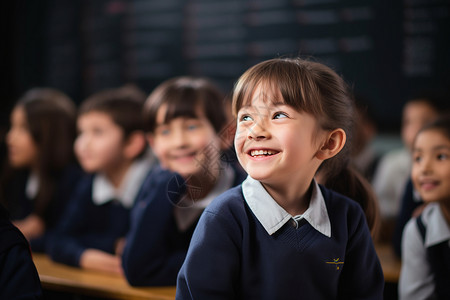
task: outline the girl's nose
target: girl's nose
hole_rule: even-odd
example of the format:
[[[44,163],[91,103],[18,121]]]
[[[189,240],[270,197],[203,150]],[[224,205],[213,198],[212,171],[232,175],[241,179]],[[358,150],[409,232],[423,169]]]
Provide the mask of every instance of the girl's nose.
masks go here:
[[[182,147],[186,145],[187,133],[182,130],[174,130],[172,138],[172,145],[176,147]]]
[[[423,158],[422,161],[421,165],[420,170],[423,174],[428,174],[432,172],[432,160],[429,158]]]
[[[262,122],[256,123],[248,129],[248,139],[251,140],[260,140],[264,139],[269,138],[270,134],[265,125]]]

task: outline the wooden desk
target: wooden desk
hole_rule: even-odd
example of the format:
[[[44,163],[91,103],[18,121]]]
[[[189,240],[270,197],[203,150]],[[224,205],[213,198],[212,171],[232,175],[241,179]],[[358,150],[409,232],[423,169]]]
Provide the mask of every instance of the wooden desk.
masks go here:
[[[131,287],[124,278],[118,275],[104,273],[84,270],[53,262],[45,254],[33,253],[33,260],[38,271],[43,288],[50,290],[105,298],[110,299],[122,299],[139,300],[143,299],[166,300],[175,299],[175,287]]]
[[[386,282],[397,283],[399,279],[401,266],[401,261],[397,257],[394,252],[391,245],[387,244],[375,244],[375,248],[379,258],[383,271]]]

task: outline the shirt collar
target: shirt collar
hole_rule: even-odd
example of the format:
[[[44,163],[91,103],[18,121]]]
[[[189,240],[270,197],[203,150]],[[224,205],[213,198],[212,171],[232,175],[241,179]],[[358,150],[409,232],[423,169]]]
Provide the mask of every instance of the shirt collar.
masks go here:
[[[248,176],[242,185],[243,194],[246,201],[250,208],[267,232],[271,235],[281,228],[284,224],[294,217],[287,212],[273,199],[260,182]],[[321,233],[328,237],[331,237],[331,224],[328,215],[324,199],[318,184],[313,180],[313,188],[311,200],[308,208],[301,217],[307,221],[314,228]]]
[[[428,205],[425,209],[423,213],[423,221],[426,226],[425,247],[429,247],[450,239],[450,229],[446,222],[440,207],[438,203],[433,203]]]
[[[95,175],[93,180],[92,195],[93,202],[97,205],[101,205],[113,200],[119,201],[124,207],[129,208],[133,206],[135,199],[146,176],[152,166],[154,161],[144,157],[132,163],[118,189],[115,188],[105,175],[100,173]]]
[[[232,187],[234,181],[235,175],[233,169],[228,166],[224,166],[217,181],[215,185],[208,195],[204,198],[193,203],[188,201],[190,203],[184,203],[185,201],[181,200],[176,207],[174,213],[178,228],[182,231],[188,229],[208,205],[218,196],[227,190]]]
[[[39,190],[40,182],[39,178],[36,173],[32,172],[31,172],[27,180],[26,186],[25,193],[28,199],[34,199],[37,195]]]

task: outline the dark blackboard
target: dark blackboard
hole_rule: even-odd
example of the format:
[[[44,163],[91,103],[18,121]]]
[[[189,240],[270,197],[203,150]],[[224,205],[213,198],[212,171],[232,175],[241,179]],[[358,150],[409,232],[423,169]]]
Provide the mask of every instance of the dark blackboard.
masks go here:
[[[34,16],[35,2],[22,0],[15,8],[18,16],[12,23],[19,31],[20,37],[15,37],[11,47],[20,47],[21,58],[9,65],[16,71],[14,95],[34,85],[46,85],[62,89],[78,102],[93,92],[131,82],[138,84],[147,93],[166,78],[185,74],[210,77],[226,92],[230,91],[236,79],[249,66],[266,59],[282,56],[296,56],[311,57],[332,67],[348,81],[357,93],[365,96],[382,131],[393,131],[399,128],[401,108],[405,101],[416,93],[424,91],[448,92],[450,84],[450,0],[406,0],[400,1],[378,0],[149,0],[44,1]],[[35,22],[26,26],[18,22],[31,14]],[[35,61],[38,52],[40,63]]]

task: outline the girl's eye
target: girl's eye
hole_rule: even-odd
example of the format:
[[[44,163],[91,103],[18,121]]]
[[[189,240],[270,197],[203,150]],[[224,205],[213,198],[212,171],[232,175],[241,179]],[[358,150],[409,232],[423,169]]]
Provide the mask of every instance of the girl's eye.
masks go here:
[[[250,121],[253,119],[248,115],[244,115],[239,119],[242,121]]]
[[[413,162],[419,163],[421,160],[421,156],[419,155],[417,155],[413,157]]]
[[[194,130],[198,128],[198,125],[194,124],[191,124],[187,126],[187,130]]]
[[[159,134],[165,136],[169,134],[170,132],[170,130],[168,129],[161,129],[160,131],[159,129]]]
[[[438,154],[437,157],[438,160],[444,160],[448,159],[448,155],[446,154]]]
[[[274,114],[273,118],[276,119],[286,118],[288,117],[286,113],[280,112],[278,112]]]

